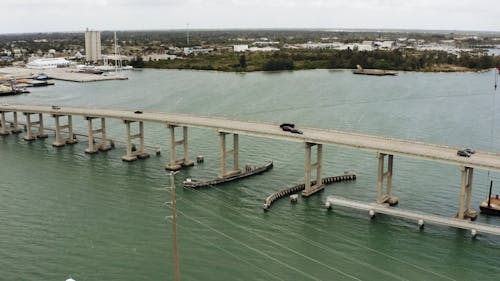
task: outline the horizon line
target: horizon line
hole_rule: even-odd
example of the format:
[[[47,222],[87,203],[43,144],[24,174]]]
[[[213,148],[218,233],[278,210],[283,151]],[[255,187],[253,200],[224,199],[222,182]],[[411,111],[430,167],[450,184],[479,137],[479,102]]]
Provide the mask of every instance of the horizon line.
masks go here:
[[[169,32],[175,32],[188,30],[192,32],[197,31],[272,31],[270,30],[279,31],[315,31],[338,32],[343,32],[347,31],[352,32],[376,32],[399,33],[397,32],[406,33],[410,32],[419,33],[477,33],[500,34],[500,31],[486,30],[437,29],[433,29],[389,28],[330,28],[324,27],[320,28],[304,27],[272,27],[248,28],[237,27],[233,28],[182,28],[160,29],[104,29],[100,30],[90,29],[94,31],[107,32],[119,31],[117,32],[156,32],[160,31]],[[22,32],[0,33],[0,36],[7,35],[17,35],[48,34],[75,33],[84,33],[87,28],[81,30],[53,31],[38,31]]]

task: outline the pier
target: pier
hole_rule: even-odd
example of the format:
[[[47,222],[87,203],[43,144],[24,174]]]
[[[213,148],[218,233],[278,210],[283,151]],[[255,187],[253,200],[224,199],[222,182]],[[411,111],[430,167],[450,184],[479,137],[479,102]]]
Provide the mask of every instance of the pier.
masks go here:
[[[377,213],[413,220],[419,228],[423,228],[426,223],[453,227],[468,230],[470,230],[473,238],[480,233],[484,233],[496,235],[500,235],[500,226],[494,226],[486,224],[477,223],[458,218],[451,218],[412,211],[392,208],[386,204],[368,203],[356,201],[330,196],[325,203],[325,207],[331,209],[336,206],[339,207],[351,208],[359,210],[367,211],[369,216],[373,218],[375,217]]]
[[[458,188],[457,220],[467,220],[476,214],[471,205],[472,180],[474,169],[483,169],[500,171],[500,153],[478,151],[470,157],[457,156],[457,150],[462,148],[443,145],[333,130],[299,127],[303,134],[294,134],[282,130],[278,124],[238,120],[225,118],[161,112],[144,112],[137,110],[104,109],[66,106],[0,104],[0,136],[19,132],[18,115],[23,114],[26,120],[26,131],[25,140],[30,141],[46,137],[44,123],[44,118],[55,118],[56,128],[56,138],[53,146],[62,147],[75,141],[72,128],[77,116],[87,123],[89,140],[87,153],[95,153],[112,149],[114,145],[106,137],[106,119],[117,119],[123,121],[127,149],[122,159],[127,162],[146,158],[150,156],[144,151],[144,123],[163,123],[168,129],[165,135],[169,136],[170,152],[170,161],[164,165],[167,170],[177,170],[194,164],[189,158],[188,131],[193,128],[204,128],[213,129],[220,137],[220,163],[219,178],[226,179],[243,174],[239,166],[239,136],[250,136],[302,143],[304,148],[304,170],[305,186],[301,193],[303,197],[310,196],[323,189],[322,177],[323,145],[333,145],[376,152],[379,167],[373,167],[378,170],[377,190],[375,203],[382,206],[397,204],[398,200],[393,194],[392,178],[397,168],[394,164],[394,158],[399,157],[416,158],[445,163],[459,167],[461,178],[461,184]],[[179,159],[175,152],[176,145],[183,147],[183,154]],[[175,130],[182,128],[183,137],[179,140],[175,138]],[[139,140],[138,150],[133,151],[131,141],[135,139]],[[138,124],[138,132],[133,135],[131,125]],[[232,167],[227,167],[228,157],[233,157]],[[228,151],[227,136],[233,140]],[[65,120],[64,124],[58,119]],[[316,159],[313,164],[312,159]]]

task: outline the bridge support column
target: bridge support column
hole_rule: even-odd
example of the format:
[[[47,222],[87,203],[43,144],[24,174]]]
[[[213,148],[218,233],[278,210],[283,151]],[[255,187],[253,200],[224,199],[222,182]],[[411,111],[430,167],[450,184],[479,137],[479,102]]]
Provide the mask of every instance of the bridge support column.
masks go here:
[[[139,121],[139,133],[131,136],[131,124],[137,121],[124,120],[126,127],[126,155],[122,157],[122,160],[129,162],[134,161],[138,159],[144,159],[149,157],[150,155],[144,151],[144,125],[143,121]],[[132,139],[137,139],[135,138],[139,138],[139,149],[134,152],[134,146],[132,143]]]
[[[70,145],[78,143],[78,141],[74,133],[73,128],[72,117],[73,116],[69,115],[67,117],[67,125],[66,125],[68,129],[68,137],[65,141],[66,144]]]
[[[7,127],[7,123],[5,117],[5,112],[2,111],[0,114],[1,114],[0,119],[1,117],[0,124],[0,136],[5,136],[10,134],[10,132],[8,128]]]
[[[175,171],[181,169],[181,167],[193,166],[195,162],[188,160],[188,127],[183,126],[183,139],[176,141],[175,136],[175,128],[178,126],[172,125],[168,125],[170,133],[170,161],[165,167],[166,170]],[[183,145],[183,158],[179,159],[176,159],[176,146]]]
[[[307,197],[319,191],[324,189],[324,185],[323,185],[321,180],[322,172],[322,144],[309,143],[305,143],[305,188],[302,192],[302,196]],[[312,147],[317,145],[317,152],[316,163],[311,163],[312,159]],[[316,183],[311,186],[311,176],[313,169],[316,169]]]
[[[67,124],[65,125],[61,125],[61,121],[60,118],[66,116],[64,115],[52,115],[55,119],[55,138],[56,136],[55,142],[51,145],[55,147],[61,147],[66,145],[64,144],[74,144],[78,142],[75,137],[73,132],[72,121],[72,116],[67,116]],[[68,138],[64,139],[63,139],[61,134],[63,129],[68,129],[67,134],[68,132]]]
[[[239,134],[233,134],[233,149],[229,150],[226,149],[226,136],[230,133],[223,132],[219,132],[220,140],[221,161],[220,164],[220,172],[219,177],[224,178],[239,174],[242,172],[239,168]],[[228,171],[226,170],[227,164],[227,156],[228,154],[233,156],[233,166],[232,170]]]
[[[381,153],[377,153],[378,163],[378,171],[377,192],[377,196],[376,200],[378,204],[388,203],[391,206],[397,205],[398,201],[398,197],[392,196],[392,186],[393,164],[393,155]],[[388,158],[387,171],[384,171],[384,164],[386,155]],[[386,181],[386,189],[384,193],[384,181]]]
[[[471,208],[471,196],[472,188],[473,172],[473,168],[464,166],[461,166],[461,187],[459,203],[459,208],[457,218],[462,219],[468,219],[475,220],[477,216],[477,212]]]
[[[13,112],[13,120],[12,127],[10,131],[11,131],[11,133],[17,134],[22,132],[22,129],[19,128],[18,119],[18,117],[17,112]]]
[[[88,136],[89,142],[89,146],[85,151],[86,153],[91,154],[98,152],[98,150],[102,151],[106,151],[112,149],[112,147],[111,142],[108,141],[106,137],[106,133],[105,118],[100,118],[101,120],[101,128],[99,129],[94,129],[93,126],[93,119],[97,119],[97,117],[85,117],[88,122],[89,132]],[[95,139],[95,134],[97,134],[100,133],[101,135],[101,143],[97,145],[96,146]]]
[[[44,129],[43,114],[41,113],[39,113],[39,119],[38,123],[39,127],[39,131],[37,137],[38,138],[47,138],[48,136],[49,135],[45,134]]]
[[[65,145],[65,144],[66,143],[62,142],[61,133],[60,119],[58,119],[62,116],[58,115],[53,115],[53,116],[55,119],[55,140],[52,145],[52,146],[57,147],[61,147]]]
[[[32,141],[36,139],[37,138],[47,138],[48,136],[44,132],[43,118],[43,114],[39,113],[38,112],[39,119],[38,121],[32,122],[31,116],[36,114],[38,113],[24,113],[26,116],[26,123],[27,133],[25,137],[24,136],[24,140],[28,141]],[[38,124],[38,132],[34,133],[32,128],[37,126]]]

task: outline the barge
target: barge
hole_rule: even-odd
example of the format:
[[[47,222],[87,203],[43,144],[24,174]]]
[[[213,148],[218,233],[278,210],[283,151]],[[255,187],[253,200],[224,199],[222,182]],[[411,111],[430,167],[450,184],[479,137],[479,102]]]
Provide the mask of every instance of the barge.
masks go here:
[[[364,69],[359,65],[357,65],[357,69],[352,71],[354,75],[355,74],[367,75],[382,76],[394,76],[398,74],[398,72],[389,70],[375,69]]]
[[[259,167],[254,167],[246,166],[245,172],[241,172],[227,177],[220,177],[215,179],[204,181],[199,181],[199,182],[188,179],[183,182],[183,186],[186,188],[195,188],[193,189],[221,184],[222,184],[240,179],[248,177],[254,175],[262,173],[269,170],[273,167],[273,163],[274,162],[270,161],[263,166]]]

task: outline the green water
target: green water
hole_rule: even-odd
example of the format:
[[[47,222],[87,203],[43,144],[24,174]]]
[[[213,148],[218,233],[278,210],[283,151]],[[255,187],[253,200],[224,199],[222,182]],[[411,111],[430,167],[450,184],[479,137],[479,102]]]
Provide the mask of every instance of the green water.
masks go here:
[[[286,199],[275,204],[269,212],[262,212],[263,200],[272,192],[304,181],[304,151],[303,144],[240,136],[240,159],[243,164],[261,165],[267,160],[274,160],[275,168],[269,172],[239,182],[197,191],[177,188],[178,230],[181,280],[498,280],[500,273],[500,237],[484,235],[473,241],[466,231],[429,225],[421,232],[414,222],[382,216],[372,221],[364,212],[347,209],[328,211],[323,208],[326,197],[333,195],[369,202],[375,199],[377,163],[375,153],[332,146],[324,146],[324,176],[338,175],[348,170],[357,173],[357,181],[329,186],[321,193],[292,205]],[[80,136],[80,144],[53,149],[53,132],[48,139],[29,143],[22,140],[22,134],[0,137],[0,280],[66,280],[70,275],[78,281],[103,280],[173,280],[171,227],[169,193],[165,189],[169,180],[163,168],[168,161],[168,130],[162,125],[146,124],[146,144],[161,147],[163,154],[129,164],[121,161],[126,149],[118,142],[115,150],[94,155],[85,155],[86,139]],[[32,90],[31,94],[1,99],[2,103],[51,104],[187,113],[272,122],[294,122],[299,126],[328,128],[496,151],[500,151],[499,131],[491,128],[500,126],[499,98],[494,100],[494,73],[401,73],[396,77],[356,76],[347,71],[310,71],[238,74],[183,71],[142,70],[130,72],[129,80],[81,84],[56,81],[56,86]],[[399,207],[452,217],[457,211],[460,179],[459,167],[428,161],[396,157],[394,164],[394,194],[400,198]],[[219,164],[218,135],[213,129],[189,129],[190,158],[205,155],[205,163],[182,171],[175,178],[178,187],[185,178],[208,179],[217,175]],[[475,170],[472,204],[476,207],[487,196],[488,180],[487,171]],[[125,127],[120,121],[108,120],[108,135],[117,140],[124,140]],[[477,221],[500,226],[500,218],[481,215]],[[74,117],[76,131],[85,132],[86,124],[82,117]],[[500,182],[500,175],[492,172],[493,181]],[[47,116],[45,122],[50,127],[53,121]]]

